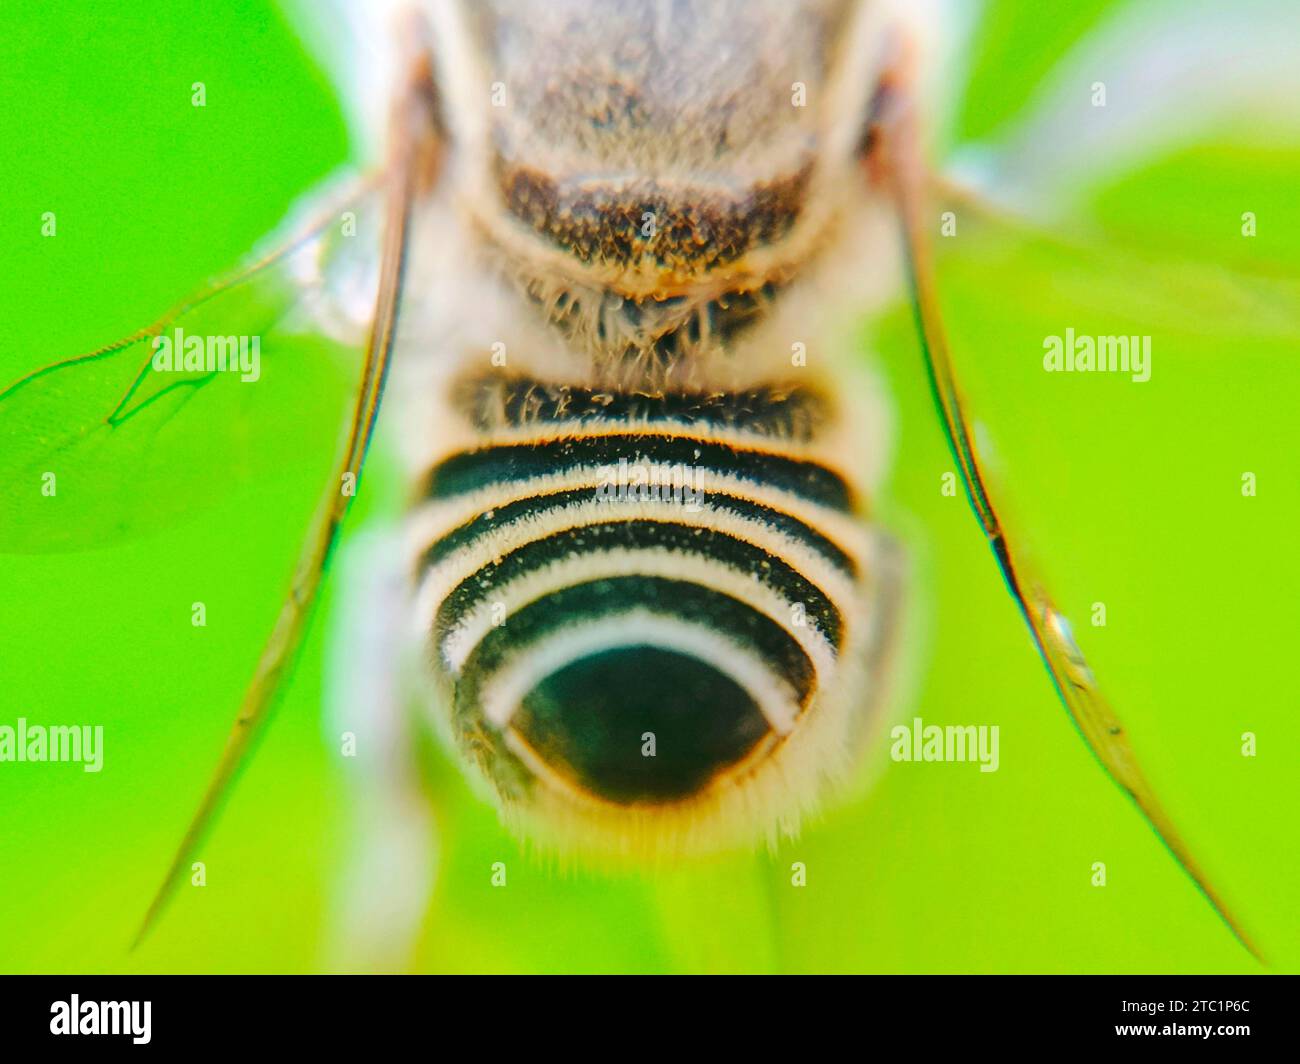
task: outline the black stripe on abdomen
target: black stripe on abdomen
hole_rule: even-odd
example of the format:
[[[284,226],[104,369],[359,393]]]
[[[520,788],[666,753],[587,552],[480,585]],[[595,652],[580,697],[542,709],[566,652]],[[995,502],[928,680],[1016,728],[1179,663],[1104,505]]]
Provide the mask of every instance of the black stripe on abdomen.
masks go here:
[[[436,564],[455,552],[472,544],[491,531],[531,517],[538,517],[558,508],[587,501],[593,497],[593,488],[587,487],[530,496],[481,512],[440,538],[426,551],[421,560],[422,567]],[[712,509],[756,521],[787,535],[821,556],[851,577],[857,576],[857,563],[837,544],[806,522],[773,507],[723,493],[709,492],[705,504]]]
[[[613,466],[624,460],[630,465],[647,462],[705,470],[745,478],[775,489],[802,496],[810,502],[844,512],[852,511],[853,501],[849,487],[838,474],[818,463],[751,447],[687,436],[630,433],[613,435],[597,435],[494,446],[454,454],[435,467],[427,477],[422,496],[429,500],[444,499],[488,488],[495,484],[521,481],[581,466]]]
[[[780,625],[736,599],[691,582],[639,576],[624,576],[573,585],[526,606],[486,636],[467,659],[456,692],[456,714],[472,714],[482,682],[493,675],[510,656],[566,625],[602,620],[633,609],[645,609],[654,613],[692,617],[693,622],[725,631],[773,665],[780,674],[788,679],[804,705],[814,689],[815,670],[808,656]]]
[[[493,559],[455,587],[438,610],[434,633],[437,640],[445,639],[460,618],[494,595],[500,588],[548,565],[587,553],[593,554],[616,548],[631,550],[655,550],[702,555],[765,584],[787,602],[804,604],[806,614],[836,647],[840,642],[841,614],[828,596],[784,560],[729,535],[709,529],[656,521],[631,519],[574,527],[529,543],[500,558]]]

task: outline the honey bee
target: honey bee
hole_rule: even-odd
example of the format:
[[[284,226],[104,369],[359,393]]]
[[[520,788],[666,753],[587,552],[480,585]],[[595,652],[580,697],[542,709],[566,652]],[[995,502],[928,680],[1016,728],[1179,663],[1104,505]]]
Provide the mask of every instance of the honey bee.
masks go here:
[[[176,367],[159,365],[159,339],[183,325],[192,338],[229,292],[256,287],[257,320],[331,335],[363,353],[363,368],[343,451],[209,790],[144,921],[149,928],[261,725],[300,642],[385,398],[413,487],[401,548],[410,620],[428,672],[430,716],[518,833],[551,846],[655,860],[779,838],[848,783],[879,728],[906,595],[903,552],[871,516],[889,445],[887,404],[846,339],[845,323],[889,298],[900,268],[911,284],[936,401],[972,507],[1063,701],[1096,753],[1242,941],[1247,941],[1156,801],[1063,618],[1007,538],[981,469],[940,319],[922,217],[930,187],[917,132],[924,30],[901,4],[864,0],[647,0],[643,3],[489,2],[414,5],[380,64],[392,82],[382,163],[375,172],[312,199],[253,263],[128,339],[16,381],[0,397],[19,410],[57,373],[150,348],[107,415],[66,433],[82,447],[221,374],[208,349]],[[40,437],[12,463],[35,470],[66,446]],[[376,239],[373,258],[358,253],[339,221]]]
[[[506,814],[529,832],[606,850],[672,854],[785,831],[856,763],[893,629],[896,562],[865,518],[871,487],[841,456],[884,453],[870,387],[835,394],[851,360],[828,329],[834,308],[813,301],[847,265],[844,245],[881,246],[890,220],[863,186],[855,141],[869,114],[886,57],[861,46],[871,5],[657,5],[466,6],[431,32],[448,152],[462,151],[411,238],[412,248],[439,247],[428,276],[456,278],[440,285],[436,358],[410,359],[419,380],[398,388],[418,500],[410,518],[417,615],[456,746],[490,785]],[[469,101],[500,70],[500,106]],[[797,105],[800,77],[823,108]],[[723,47],[737,58],[709,64]]]

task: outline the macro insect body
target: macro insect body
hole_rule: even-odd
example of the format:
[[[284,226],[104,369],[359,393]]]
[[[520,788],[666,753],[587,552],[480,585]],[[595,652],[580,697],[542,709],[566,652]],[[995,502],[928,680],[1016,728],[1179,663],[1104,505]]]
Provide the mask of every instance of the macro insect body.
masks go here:
[[[463,203],[436,225],[446,262],[472,263],[439,297],[457,308],[421,386],[400,388],[417,422],[438,425],[433,451],[416,459],[421,485],[411,523],[418,575],[417,609],[457,744],[492,784],[509,815],[604,849],[679,850],[777,830],[855,762],[891,629],[892,557],[861,517],[868,488],[839,456],[882,452],[865,387],[837,398],[823,270],[845,271],[840,241],[879,239],[886,220],[866,190],[858,144],[887,53],[855,46],[851,5],[645,5],[595,8],[479,6],[467,10],[459,55],[483,57],[465,89],[441,89],[449,153],[469,144],[459,172],[450,158],[448,196]],[[504,106],[454,104],[492,69],[505,69]],[[801,77],[823,104],[798,106]],[[736,53],[726,64],[710,59],[723,46]]]
[[[1059,692],[1086,739],[1231,925],[1149,788],[1063,619],[1014,556],[982,480],[938,316],[920,219],[925,180],[916,142],[908,20],[896,5],[866,2],[589,4],[437,3],[411,11],[383,73],[394,83],[382,171],[306,210],[308,224],[239,274],[127,340],[65,365],[131,350],[224,292],[263,285],[271,303],[346,289],[348,272],[376,277],[364,314],[362,379],[338,468],[205,800],[145,921],[152,922],[261,722],[295,650],[357,479],[385,389],[413,486],[401,560],[411,580],[406,606],[430,675],[433,718],[520,832],[567,846],[641,856],[683,854],[787,833],[854,768],[873,733],[903,596],[902,556],[868,513],[888,441],[879,396],[845,342],[845,321],[889,296],[900,258],[912,285],[935,398],[972,504]],[[172,385],[154,383],[145,364],[105,423],[115,429]],[[379,239],[367,263],[330,236],[341,210]],[[309,327],[331,329],[318,305]]]

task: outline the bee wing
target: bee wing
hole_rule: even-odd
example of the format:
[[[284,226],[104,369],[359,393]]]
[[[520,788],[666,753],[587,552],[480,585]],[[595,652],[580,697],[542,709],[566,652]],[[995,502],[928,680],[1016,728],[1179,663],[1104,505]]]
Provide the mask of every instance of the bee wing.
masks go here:
[[[987,459],[989,442],[975,413],[996,406],[998,391],[1027,391],[1005,388],[1012,374],[1035,377],[1034,387],[1065,386],[1044,372],[1052,335],[1068,330],[1078,336],[1131,338],[1136,356],[1143,338],[1154,338],[1164,367],[1185,360],[1221,358],[1227,353],[1247,364],[1286,367],[1300,329],[1300,284],[1271,274],[1267,264],[1255,273],[1230,273],[1220,265],[1200,268],[1185,258],[1168,262],[1115,242],[1104,247],[1055,239],[966,199],[958,203],[931,202],[905,100],[890,100],[882,118],[884,151],[901,218],[916,317],[934,400],[974,513],[1062,701],[1098,760],[1134,801],[1163,842],[1245,947],[1260,956],[1250,937],[1196,859],[1144,773],[1127,732],[1046,586],[1041,566],[1030,556],[1021,522],[1008,519],[1010,494]],[[1093,495],[1070,485],[1072,470],[1054,466],[1055,488],[1075,508],[1098,506],[1105,497],[1099,485]],[[940,240],[937,265],[931,256],[931,237],[946,223],[960,238]],[[1134,361],[1128,374],[1137,381],[1152,372],[1149,359],[1143,369]],[[1026,277],[1039,281],[1031,298],[1024,290]],[[945,322],[959,323],[950,342]],[[1023,410],[1001,415],[1026,420]],[[1279,380],[1297,383],[1294,372]],[[983,386],[968,390],[969,379]]]
[[[297,403],[322,391],[342,398],[344,366],[355,365],[363,351],[378,276],[383,199],[378,180],[344,176],[309,198],[245,265],[190,296],[155,321],[111,344],[30,370],[0,388],[0,418],[6,441],[0,455],[0,551],[37,553],[98,547],[148,532],[198,512],[236,483],[296,461],[283,439]]]

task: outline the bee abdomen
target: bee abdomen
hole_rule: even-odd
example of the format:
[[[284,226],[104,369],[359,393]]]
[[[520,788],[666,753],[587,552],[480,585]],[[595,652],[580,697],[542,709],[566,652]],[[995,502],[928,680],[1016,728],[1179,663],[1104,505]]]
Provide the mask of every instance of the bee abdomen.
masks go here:
[[[544,782],[573,794],[619,804],[683,800],[754,764],[795,729],[832,673],[847,636],[860,561],[849,488],[833,469],[743,433],[702,435],[675,421],[583,425],[551,424],[533,440],[513,440],[451,455],[431,470],[412,526],[418,545],[421,625],[427,625],[435,667],[449,687],[454,729],[467,751],[478,754],[503,793]]]
[[[468,376],[455,385],[453,403],[457,409],[465,410],[476,431],[489,433],[504,427],[516,428],[567,422],[581,425],[661,422],[803,442],[811,441],[831,418],[826,396],[801,382],[764,383],[742,390],[693,391],[644,388],[625,390],[551,382],[526,375],[493,373]],[[636,304],[620,299],[620,308],[625,313]],[[730,304],[724,311],[740,313],[744,309]]]

